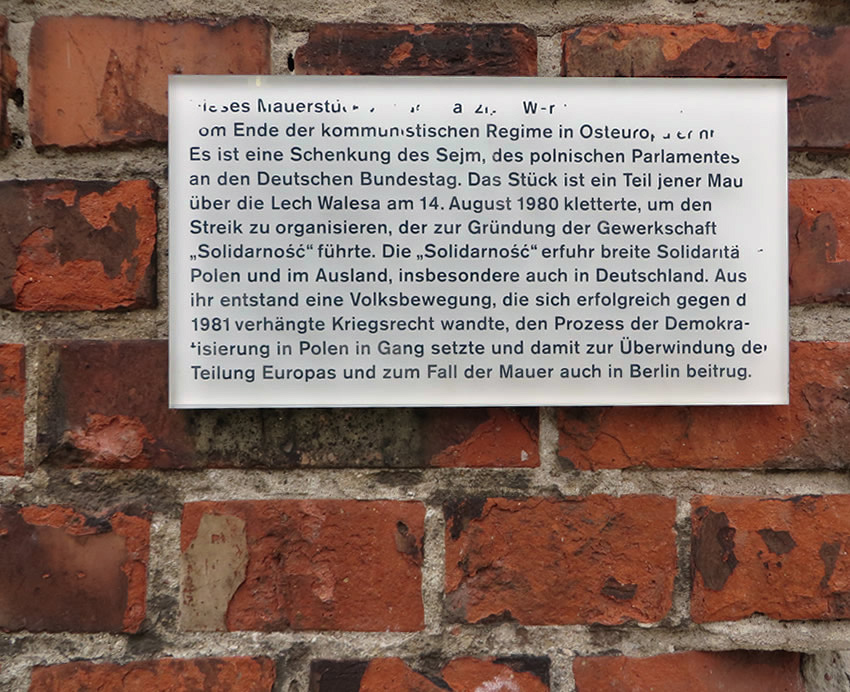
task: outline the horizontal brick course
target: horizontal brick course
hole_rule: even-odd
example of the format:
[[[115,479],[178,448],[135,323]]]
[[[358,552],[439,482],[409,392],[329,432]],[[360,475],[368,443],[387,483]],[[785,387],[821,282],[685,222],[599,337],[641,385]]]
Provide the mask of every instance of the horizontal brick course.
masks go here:
[[[470,75],[532,76],[537,74],[537,44],[535,35],[525,26],[510,24],[434,24],[412,25],[368,24],[319,24],[311,29],[307,43],[296,50],[295,69],[298,74],[351,75]]]
[[[697,622],[741,619],[756,613],[780,620],[818,619],[845,619],[850,617],[850,560],[847,555],[850,544],[850,495],[775,497],[697,497],[692,502],[692,585],[691,618]]]
[[[38,148],[52,146],[73,149],[167,141],[167,78],[169,74],[267,74],[270,70],[270,28],[264,20],[246,18],[227,23],[194,21],[172,22],[112,17],[70,16],[39,18],[32,29],[29,62],[29,93],[30,127],[33,144]]]
[[[656,622],[665,617],[671,605],[673,582],[677,571],[674,530],[675,500],[656,496],[626,496],[618,498],[601,495],[560,500],[543,498],[516,500],[498,498],[466,500],[446,505],[446,596],[448,609],[456,617],[472,624],[491,618],[506,618],[525,625],[618,624],[630,621]]]
[[[147,179],[118,182],[88,182],[68,180],[0,181],[0,307],[24,311],[108,310],[149,307],[155,304],[156,187]]]
[[[188,630],[307,630],[414,631],[424,628],[421,578],[424,532],[424,505],[415,502],[323,500],[259,501],[190,503],[184,507],[181,542],[183,553],[182,624]]]
[[[850,146],[850,127],[846,115],[850,102],[850,77],[843,68],[850,57],[850,27],[842,26],[825,31],[803,26],[749,25],[727,26],[707,23],[690,25],[608,24],[571,29],[563,33],[562,75],[579,77],[606,76],[642,77],[647,76],[682,77],[787,77],[789,105],[789,145],[794,148],[816,150],[842,150]]]
[[[847,462],[846,431],[850,422],[850,410],[845,403],[850,393],[850,343],[812,342],[792,342],[790,354],[790,406],[753,406],[564,408],[559,411],[560,446],[559,454],[564,464],[579,469],[624,468],[639,466],[655,468],[844,468]]]
[[[23,345],[15,344],[0,344],[0,475],[22,475],[24,471],[24,437],[26,380],[25,367],[25,349]]]
[[[146,573],[149,545],[149,520],[117,511],[105,516],[85,515],[67,507],[20,507],[0,505],[0,614],[0,630],[11,631],[23,630],[57,632],[137,632],[145,616]]]

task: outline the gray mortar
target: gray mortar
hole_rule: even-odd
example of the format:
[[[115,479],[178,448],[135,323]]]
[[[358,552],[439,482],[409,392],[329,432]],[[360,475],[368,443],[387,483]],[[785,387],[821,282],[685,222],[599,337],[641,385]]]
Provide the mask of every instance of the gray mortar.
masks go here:
[[[432,469],[409,471],[356,470],[133,472],[68,471],[38,468],[35,417],[39,340],[67,339],[167,338],[167,147],[152,146],[125,151],[66,153],[53,149],[37,155],[29,142],[26,102],[22,110],[10,103],[10,122],[24,144],[0,159],[0,178],[152,179],[160,186],[158,256],[158,308],[120,313],[23,314],[0,312],[0,342],[27,344],[26,464],[30,472],[23,478],[0,477],[0,501],[31,504],[68,503],[93,511],[118,501],[143,500],[153,508],[148,585],[148,617],[139,635],[35,634],[0,634],[0,691],[23,692],[28,688],[30,667],[80,659],[123,662],[166,656],[268,656],[280,661],[278,691],[306,692],[310,660],[380,657],[538,655],[551,658],[552,690],[572,690],[572,657],[618,651],[635,657],[687,650],[780,649],[810,653],[803,668],[811,692],[847,691],[847,654],[834,653],[850,649],[850,622],[779,622],[758,616],[740,622],[694,625],[688,621],[689,557],[689,502],[696,494],[769,495],[849,493],[850,480],[844,472],[636,470],[586,472],[564,471],[558,463],[554,411],[541,409],[539,469]],[[423,592],[426,628],[418,633],[283,632],[192,633],[178,631],[180,587],[179,545],[182,504],[192,500],[312,498],[420,500],[426,504]],[[483,493],[493,495],[658,494],[676,498],[679,566],[672,611],[661,625],[525,627],[509,624],[478,626],[443,624],[444,497]],[[406,0],[354,3],[337,0],[299,0],[281,5],[277,0],[147,1],[141,11],[136,0],[9,1],[10,41],[20,69],[19,84],[25,91],[30,24],[41,15],[100,14],[170,18],[261,16],[273,23],[273,72],[288,75],[288,60],[315,21],[417,23],[440,21],[524,23],[538,34],[539,75],[558,76],[561,30],[574,26],[604,22],[690,23],[694,22],[806,24],[824,26],[850,23],[850,4],[843,0],[737,1],[614,0],[539,2]],[[812,305],[791,308],[791,334],[794,339],[850,341],[850,310],[839,305]],[[850,177],[850,156],[790,153],[789,177]]]

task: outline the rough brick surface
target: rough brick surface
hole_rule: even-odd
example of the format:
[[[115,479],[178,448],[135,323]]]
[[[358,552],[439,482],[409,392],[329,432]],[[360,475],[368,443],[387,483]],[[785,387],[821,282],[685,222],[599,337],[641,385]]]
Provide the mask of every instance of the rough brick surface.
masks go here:
[[[790,406],[762,406],[565,408],[559,411],[560,445],[559,453],[564,464],[579,469],[619,468],[646,466],[654,468],[747,468],[751,467],[818,468],[843,468],[847,466],[846,432],[850,423],[850,410],[846,402],[850,394],[850,343],[810,342],[791,342]]]
[[[805,179],[789,181],[789,245],[790,299],[792,303],[822,302],[833,301],[850,302],[850,181],[839,179]]]
[[[66,507],[24,507],[0,506],[0,623],[0,631],[136,632],[140,627],[145,615],[146,570],[150,525],[147,519],[118,512],[105,516],[87,516]]]
[[[358,75],[381,74],[404,75],[485,75],[532,76],[537,74],[537,45],[535,35],[522,25],[452,24],[403,25],[371,24],[318,24],[311,30],[308,42],[297,50],[295,56],[296,72],[302,74],[347,74]]]
[[[692,545],[692,589],[691,618],[697,622],[740,619],[758,613],[778,620],[850,618],[850,495],[778,497],[698,497],[692,501],[693,540]]]
[[[302,630],[415,631],[424,627],[421,581],[425,506],[417,502],[319,500],[283,501],[209,502],[192,503],[185,506],[182,527],[183,574],[182,611],[185,629],[259,630],[263,631]]]
[[[167,141],[167,78],[169,74],[267,74],[270,70],[270,30],[267,23],[258,19],[240,19],[228,24],[191,21],[176,23],[112,17],[39,17],[32,30],[29,63],[30,103],[30,131],[36,148],[54,145],[65,148],[91,148],[113,144],[131,144]]]
[[[124,692],[258,692],[271,692],[275,681],[275,664],[271,659],[231,657],[227,658],[164,659],[124,664],[95,664],[87,662],[33,668],[30,692],[88,692],[94,690],[120,690]]]
[[[451,661],[438,670],[425,670],[408,664],[397,658],[376,659],[371,661],[317,661],[312,664],[310,692],[379,692],[389,690],[396,692],[437,692],[448,690],[455,692],[547,692],[549,688],[549,661],[543,658],[519,658],[487,659],[461,658]]]
[[[788,77],[789,115],[789,146],[805,149],[844,149],[850,146],[850,122],[846,117],[850,104],[850,75],[844,68],[850,58],[850,27],[842,26],[823,31],[801,26],[742,25],[730,27],[708,24],[676,26],[639,24],[589,26],[564,32],[562,74],[569,76]]]
[[[103,310],[148,307],[155,303],[156,190],[154,184],[145,180],[118,182],[65,181],[0,181],[0,307],[25,311]]]
[[[0,475],[22,475],[24,471],[24,433],[25,411],[25,346],[14,344],[0,344]]]
[[[573,666],[577,692],[678,692],[685,690],[692,692],[752,692],[756,690],[770,690],[774,692],[806,692],[800,669],[800,655],[795,653],[781,652],[730,651],[726,652],[689,652],[642,658],[619,656],[581,657],[575,659]]]
[[[627,496],[619,498],[597,495],[563,500],[537,498],[525,500],[496,499],[468,500],[446,505],[446,580],[447,608],[460,619],[473,623],[494,617],[507,618],[526,625],[553,625],[583,623],[617,624],[629,621],[654,622],[663,619],[671,605],[673,582],[677,570],[674,526],[675,500],[656,496]]]
[[[64,466],[86,465],[104,468],[315,467],[537,466],[537,411],[506,409],[434,409],[183,411],[167,409],[167,343],[163,341],[93,342],[95,341],[58,342],[45,348],[39,393],[39,442],[48,463]]]
[[[10,53],[7,39],[8,21],[6,17],[0,15],[0,150],[8,149],[11,144],[12,138],[7,116],[7,104],[16,88],[17,72],[17,64]]]

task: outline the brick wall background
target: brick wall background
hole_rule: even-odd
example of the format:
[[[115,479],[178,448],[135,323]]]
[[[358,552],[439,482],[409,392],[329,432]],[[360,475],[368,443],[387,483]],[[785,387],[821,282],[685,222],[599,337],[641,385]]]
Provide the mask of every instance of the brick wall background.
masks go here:
[[[0,11],[0,544],[0,690],[277,690],[283,692],[629,690],[850,690],[845,651],[850,649],[850,267],[850,6],[842,0],[594,0],[566,2],[302,2],[76,2],[11,0]],[[791,403],[788,407],[168,411],[167,406],[167,73],[190,73],[789,76],[791,354]]]

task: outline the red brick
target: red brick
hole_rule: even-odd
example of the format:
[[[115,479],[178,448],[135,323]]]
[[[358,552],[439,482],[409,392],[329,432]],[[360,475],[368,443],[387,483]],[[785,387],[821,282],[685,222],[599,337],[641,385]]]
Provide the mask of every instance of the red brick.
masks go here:
[[[0,15],[0,150],[8,149],[12,141],[12,137],[7,116],[7,104],[17,87],[17,64],[11,55],[7,39],[8,21],[6,17]]]
[[[446,589],[448,609],[463,621],[474,623],[490,618],[508,618],[525,625],[555,625],[585,623],[617,624],[629,621],[655,622],[664,618],[671,605],[673,582],[677,570],[674,530],[675,501],[657,496],[627,496],[619,498],[596,495],[562,500],[539,498],[524,500],[503,499],[470,500],[446,505]]]
[[[635,466],[658,468],[844,468],[846,461],[846,431],[850,423],[850,411],[846,403],[850,390],[850,343],[812,342],[791,342],[790,406],[751,406],[566,408],[559,412],[560,444],[559,454],[565,463],[578,469],[624,468]]]
[[[156,303],[154,250],[157,230],[155,185],[146,179],[116,182],[45,181],[0,181],[0,307],[24,311],[106,310],[150,307]]]
[[[14,344],[0,344],[0,475],[24,475],[24,450],[25,390],[26,386],[25,373],[25,346]]]
[[[845,68],[850,58],[850,27],[840,26],[824,31],[802,26],[744,25],[728,27],[710,24],[676,26],[647,24],[608,25],[575,28],[563,34],[562,75],[583,77],[600,76],[767,77],[787,77],[789,104],[789,145],[794,148],[819,150],[844,149],[850,146],[850,126],[846,114],[850,106],[850,75]]]
[[[775,497],[697,497],[692,502],[692,589],[691,618],[697,622],[741,619],[756,613],[782,620],[815,619],[845,619],[850,617],[850,495]]]
[[[185,505],[182,528],[182,547],[184,559],[183,620],[202,624],[186,628],[271,631],[304,630],[413,631],[424,628],[421,575],[424,527],[424,505],[414,502],[321,500],[282,501],[202,502]]]
[[[75,341],[53,343],[43,349],[39,409],[39,443],[48,463],[64,467],[81,465],[105,468],[291,467],[345,467],[400,468],[438,466],[538,466],[537,415],[534,409],[384,409],[181,411],[168,409],[167,382],[168,355],[166,341]]]
[[[120,690],[124,692],[195,692],[201,690],[205,692],[271,692],[276,678],[274,661],[263,658],[229,657],[225,658],[163,659],[123,664],[76,662],[60,665],[33,668],[30,692],[87,692],[91,690]]]
[[[493,692],[547,692],[549,688],[549,661],[541,658],[515,657],[517,658],[487,659],[461,658],[451,661],[439,670],[423,670],[416,666],[412,666],[397,658],[386,658],[369,661],[317,661],[312,663],[310,692],[339,692],[343,690],[354,692],[382,692],[388,690],[395,692],[439,692],[446,689],[455,692],[481,692],[489,690]]]
[[[789,180],[789,231],[790,299],[792,303],[822,302],[833,301],[850,302],[850,181],[838,179]]]
[[[577,692],[679,692],[684,689],[693,692],[752,692],[756,690],[770,690],[774,692],[806,692],[800,669],[800,657],[798,653],[749,651],[730,651],[726,652],[687,652],[643,658],[633,658],[621,656],[580,657],[574,660],[573,669]]]
[[[364,24],[317,24],[311,31],[307,42],[295,52],[295,69],[298,74],[348,75],[390,74],[395,75],[476,75],[533,76],[537,74],[537,47],[535,35],[525,26],[513,24],[436,24],[414,25]]]
[[[170,22],[111,17],[39,17],[32,30],[29,63],[29,89],[30,127],[33,143],[38,148],[54,145],[65,148],[91,148],[115,144],[133,144],[167,141],[167,78],[169,74],[267,74],[270,70],[270,27],[264,20],[245,18],[228,23],[190,21]]]
[[[117,511],[105,516],[85,515],[65,506],[24,507],[0,506],[0,615],[0,631],[137,632],[145,617],[146,570],[149,545],[149,520]]]

